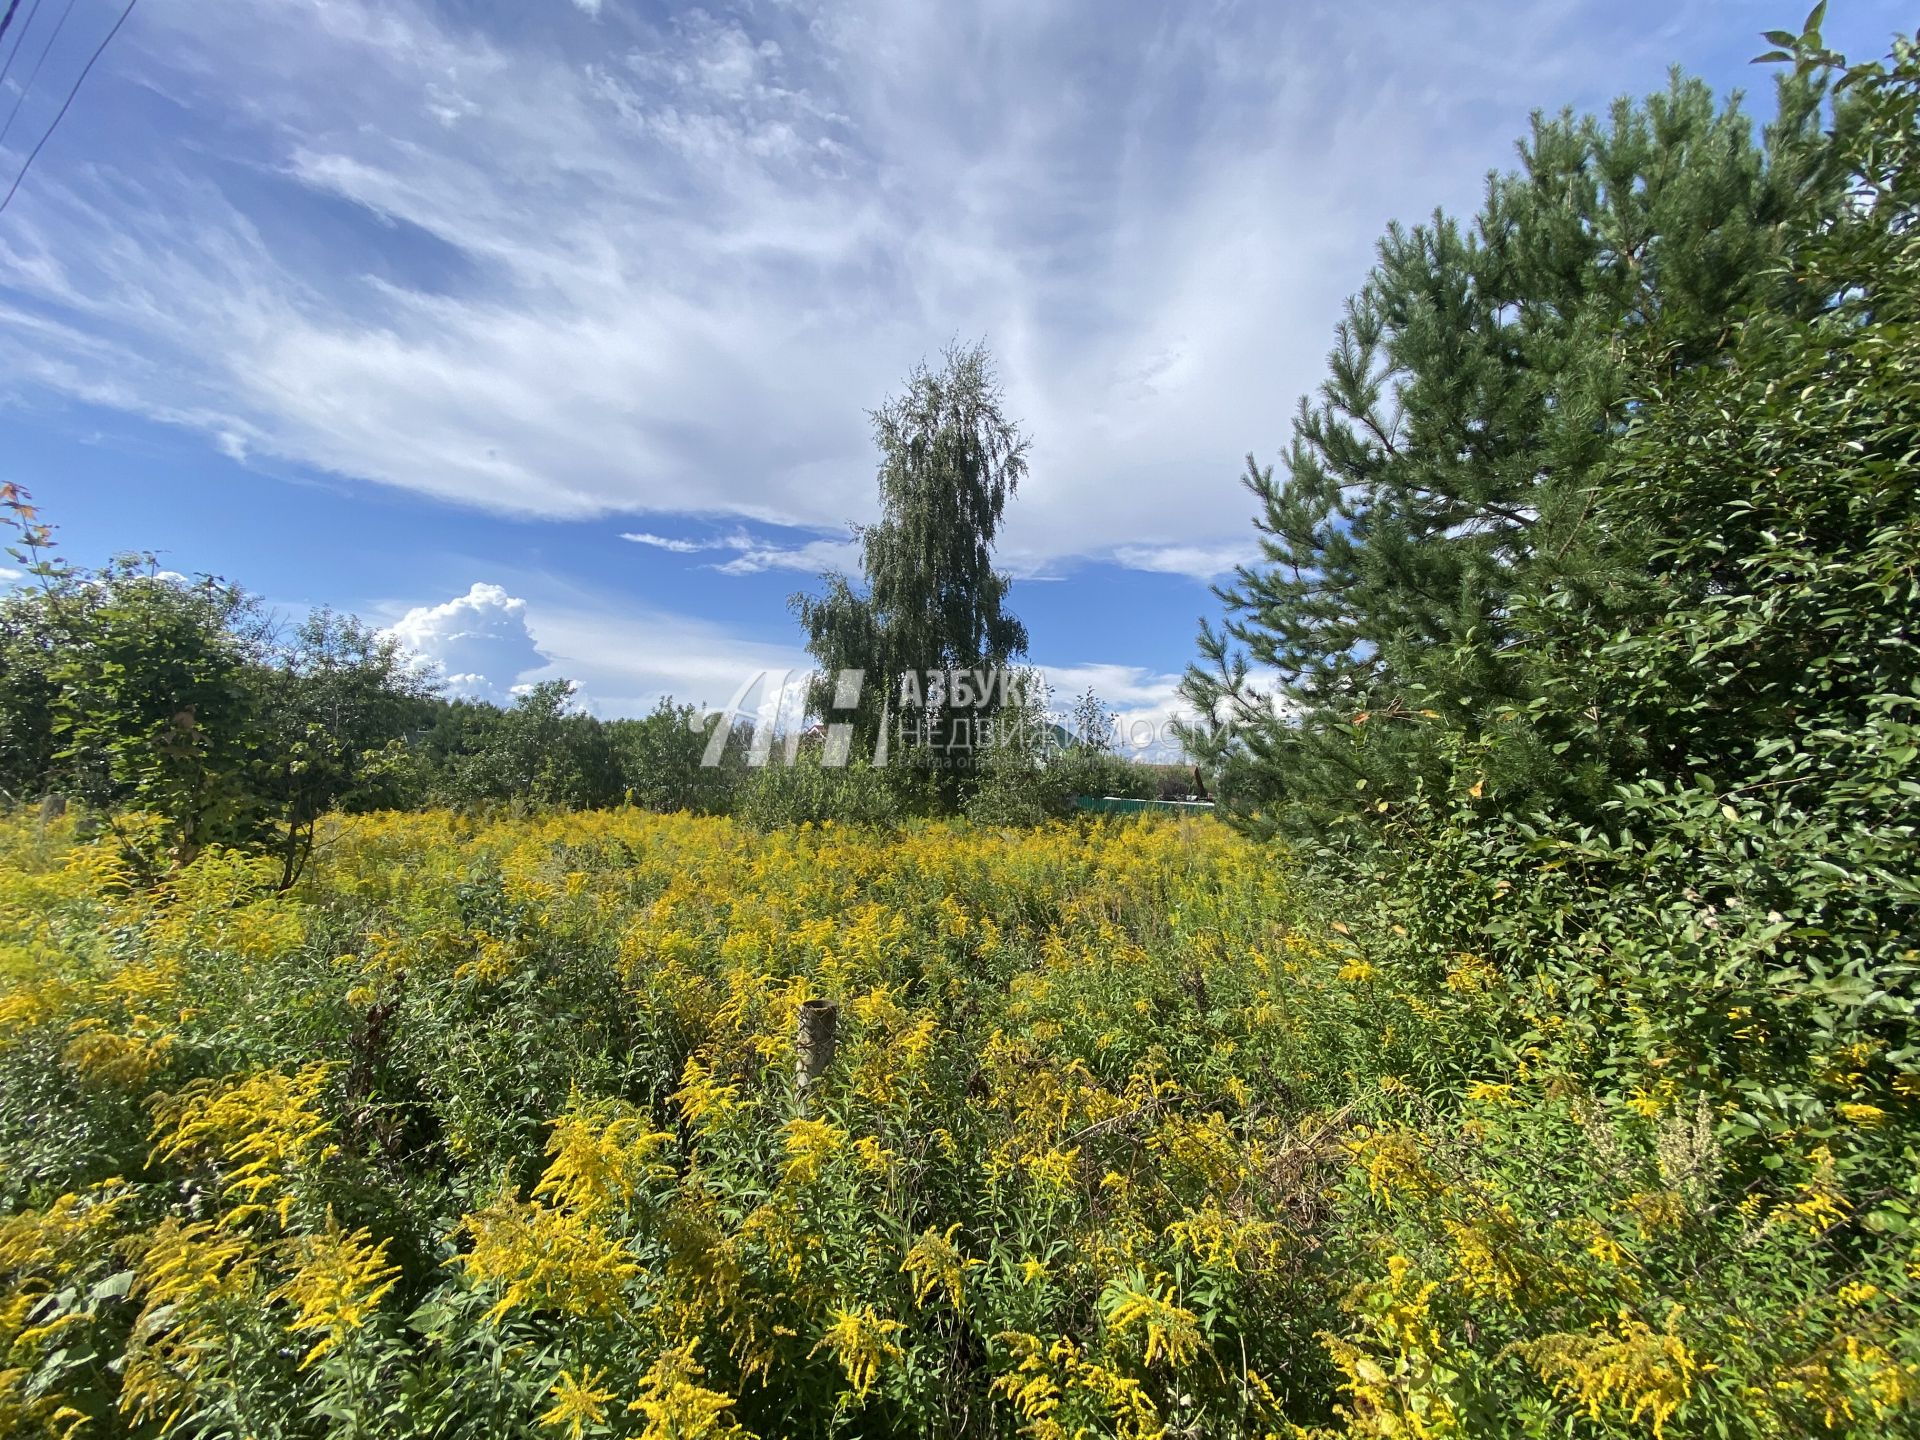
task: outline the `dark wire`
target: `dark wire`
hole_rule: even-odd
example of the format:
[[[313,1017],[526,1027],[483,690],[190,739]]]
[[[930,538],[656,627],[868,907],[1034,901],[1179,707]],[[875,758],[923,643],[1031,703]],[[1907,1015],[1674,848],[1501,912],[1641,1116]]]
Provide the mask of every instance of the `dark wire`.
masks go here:
[[[14,44],[0,64],[0,84],[4,82],[11,70],[14,62],[24,47],[24,42],[36,19],[40,0],[32,0],[28,7],[27,14],[16,35]]]
[[[27,95],[31,90],[44,63],[74,7],[75,0],[66,0],[66,5],[42,49],[27,78],[8,113],[4,124],[0,124],[0,146],[4,143]]]
[[[49,127],[30,153],[4,198],[0,200],[0,213],[4,213],[36,159],[66,114],[79,90],[93,67],[135,8],[138,0],[128,0],[127,5],[113,26],[90,56]]]

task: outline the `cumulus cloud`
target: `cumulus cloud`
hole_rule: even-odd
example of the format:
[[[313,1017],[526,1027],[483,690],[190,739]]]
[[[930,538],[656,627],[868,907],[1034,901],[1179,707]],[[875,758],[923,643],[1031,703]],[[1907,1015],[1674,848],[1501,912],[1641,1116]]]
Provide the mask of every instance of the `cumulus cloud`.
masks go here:
[[[139,11],[90,92],[97,107],[166,105],[168,129],[123,124],[85,151],[83,126],[62,131],[69,164],[37,171],[0,235],[0,365],[15,383],[190,428],[232,457],[290,462],[511,515],[700,515],[828,530],[874,505],[866,410],[947,337],[986,335],[1002,359],[1011,404],[1035,434],[1031,478],[1009,519],[1008,549],[1035,571],[1080,555],[1197,574],[1247,531],[1240,456],[1281,445],[1292,399],[1317,381],[1339,298],[1355,286],[1383,221],[1442,201],[1468,205],[1535,103],[1640,71],[1666,42],[1652,25],[1598,54],[1581,38],[1598,0],[1483,9],[1425,5],[1122,9],[1092,0],[1038,6],[790,2],[656,18],[577,0],[599,23],[489,23],[421,0],[206,0]],[[768,546],[722,562],[722,568],[811,568],[826,552]]]
[[[577,704],[604,717],[643,714],[668,697],[709,710],[723,707],[740,688],[763,674],[776,689],[786,676],[796,680],[810,669],[811,661],[797,646],[759,641],[701,617],[622,605],[609,599],[584,604],[582,597],[528,599],[493,583],[475,582],[463,596],[410,608],[386,629],[409,654],[427,663],[451,696],[507,705],[536,682],[564,678],[574,683]]]
[[[452,696],[509,705],[522,676],[550,665],[550,658],[538,647],[528,626],[526,600],[511,595],[499,585],[475,581],[466,594],[442,603],[411,608],[386,631],[410,654],[430,666]]]

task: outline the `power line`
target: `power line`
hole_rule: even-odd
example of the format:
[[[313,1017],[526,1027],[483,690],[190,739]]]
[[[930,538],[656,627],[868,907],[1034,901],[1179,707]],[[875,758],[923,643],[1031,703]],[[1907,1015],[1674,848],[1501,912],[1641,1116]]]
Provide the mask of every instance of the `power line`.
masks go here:
[[[24,47],[24,43],[36,19],[40,0],[31,0],[26,17],[16,35],[14,44],[0,65],[0,84],[4,82],[11,70],[14,62]]]
[[[19,0],[10,0],[4,15],[0,15],[0,39],[4,38],[6,31],[10,26],[19,7]]]
[[[0,125],[0,145],[4,145],[6,137],[28,94],[31,90],[43,65],[68,17],[73,11],[75,0],[68,0],[11,108],[4,123]],[[20,44],[24,44],[25,35],[23,31]]]
[[[64,117],[89,73],[132,12],[138,0],[129,0],[116,22],[90,56],[48,128],[28,156],[4,198],[0,200],[0,213],[4,213],[34,162]]]

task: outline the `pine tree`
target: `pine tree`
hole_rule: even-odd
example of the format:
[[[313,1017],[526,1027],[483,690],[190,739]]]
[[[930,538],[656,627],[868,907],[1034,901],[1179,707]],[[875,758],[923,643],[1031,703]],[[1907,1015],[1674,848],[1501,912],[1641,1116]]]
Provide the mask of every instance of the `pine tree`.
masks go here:
[[[1524,701],[1525,672],[1510,660],[1512,603],[1531,575],[1597,553],[1580,539],[1591,522],[1593,474],[1630,415],[1630,340],[1654,333],[1673,367],[1697,366],[1717,353],[1734,319],[1755,305],[1790,310],[1817,304],[1781,275],[1782,248],[1802,217],[1838,207],[1839,183],[1822,128],[1823,88],[1806,74],[1781,81],[1776,119],[1757,137],[1737,98],[1719,108],[1705,84],[1675,74],[1666,93],[1614,105],[1608,117],[1536,116],[1518,171],[1490,177],[1484,207],[1467,227],[1438,212],[1428,225],[1389,228],[1367,283],[1347,305],[1318,395],[1301,402],[1279,473],[1249,456],[1245,482],[1257,501],[1263,558],[1221,589],[1225,626],[1204,628],[1184,692],[1203,717],[1188,742],[1225,775],[1235,808],[1258,829],[1318,825],[1413,783],[1428,764],[1427,717],[1472,734]]]

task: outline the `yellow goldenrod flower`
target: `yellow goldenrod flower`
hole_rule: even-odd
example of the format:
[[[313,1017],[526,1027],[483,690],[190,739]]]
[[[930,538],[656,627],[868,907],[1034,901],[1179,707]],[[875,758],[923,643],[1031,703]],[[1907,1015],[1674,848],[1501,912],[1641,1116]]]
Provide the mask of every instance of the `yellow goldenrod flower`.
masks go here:
[[[629,1412],[643,1415],[647,1423],[638,1440],[752,1440],[726,1413],[736,1404],[733,1397],[698,1384],[706,1373],[693,1357],[697,1342],[690,1340],[661,1354],[641,1383],[641,1395],[627,1407]]]
[[[1577,1403],[1596,1422],[1609,1410],[1622,1411],[1628,1424],[1650,1417],[1654,1436],[1662,1436],[1664,1425],[1691,1395],[1697,1378],[1717,1368],[1697,1358],[1675,1331],[1683,1309],[1672,1306],[1663,1331],[1656,1330],[1622,1310],[1617,1330],[1597,1325],[1591,1332],[1552,1334],[1514,1347],[1556,1391]]]
[[[783,1173],[785,1184],[804,1187],[817,1179],[831,1159],[845,1147],[848,1137],[847,1132],[826,1121],[795,1117],[784,1126],[784,1148],[788,1158]]]
[[[625,1308],[624,1283],[641,1272],[622,1244],[582,1213],[517,1201],[509,1191],[486,1209],[463,1217],[460,1227],[472,1240],[472,1249],[456,1260],[473,1280],[501,1287],[501,1298],[487,1313],[493,1323],[517,1307],[554,1310],[577,1316],[617,1313]]]
[[[548,1168],[534,1191],[536,1198],[548,1198],[589,1215],[626,1205],[647,1187],[673,1178],[673,1167],[655,1157],[674,1140],[673,1132],[656,1129],[636,1108],[616,1099],[590,1100],[574,1090],[567,1112],[554,1122],[547,1144]]]
[[[315,1362],[364,1325],[396,1282],[401,1270],[385,1262],[389,1241],[374,1244],[365,1228],[349,1233],[342,1232],[329,1211],[324,1234],[300,1237],[293,1243],[295,1274],[268,1297],[290,1301],[297,1313],[289,1329],[296,1333],[318,1333],[322,1336],[303,1358],[303,1367]]]
[[[968,1270],[979,1267],[985,1262],[965,1257],[954,1243],[954,1237],[961,1227],[957,1222],[948,1228],[944,1235],[930,1229],[923,1233],[910,1248],[901,1269],[912,1278],[915,1304],[923,1304],[935,1290],[943,1290],[956,1310],[963,1307],[965,1274]]]
[[[894,1339],[905,1327],[901,1322],[882,1318],[868,1305],[834,1310],[828,1327],[812,1353],[824,1348],[830,1350],[840,1364],[858,1399],[865,1400],[884,1367],[903,1356],[904,1352]]]
[[[270,1069],[226,1082],[198,1081],[156,1103],[155,1154],[170,1161],[201,1153],[220,1159],[228,1167],[223,1195],[243,1202],[227,1215],[224,1223],[236,1224],[270,1209],[286,1224],[297,1180],[337,1153],[330,1121],[318,1110],[319,1098],[332,1070],[325,1064],[312,1064],[291,1075]]]
[[[542,1425],[567,1431],[570,1440],[580,1440],[586,1425],[603,1425],[606,1419],[606,1406],[616,1398],[613,1391],[597,1388],[605,1373],[585,1365],[577,1378],[569,1371],[563,1371],[550,1389],[550,1397],[556,1403],[540,1417]]]
[[[1183,1368],[1198,1352],[1201,1338],[1195,1314],[1175,1303],[1175,1291],[1167,1275],[1159,1276],[1151,1286],[1138,1275],[1110,1284],[1102,1301],[1107,1326],[1116,1334],[1141,1333],[1144,1339],[1145,1361],[1149,1366],[1162,1357],[1175,1369]]]

